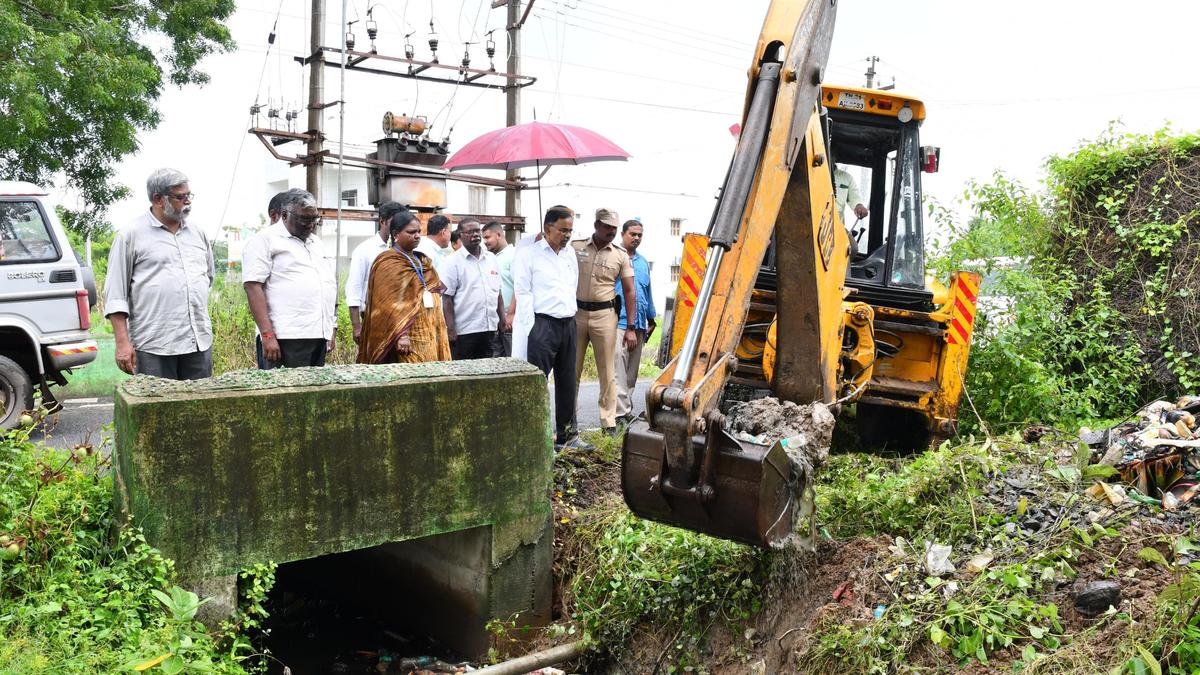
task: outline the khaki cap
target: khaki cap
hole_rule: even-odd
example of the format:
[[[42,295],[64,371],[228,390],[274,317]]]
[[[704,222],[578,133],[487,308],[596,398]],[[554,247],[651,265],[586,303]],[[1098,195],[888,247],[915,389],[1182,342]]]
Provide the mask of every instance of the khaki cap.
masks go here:
[[[620,227],[621,223],[617,213],[613,210],[605,208],[598,208],[595,214],[595,221],[614,227]]]

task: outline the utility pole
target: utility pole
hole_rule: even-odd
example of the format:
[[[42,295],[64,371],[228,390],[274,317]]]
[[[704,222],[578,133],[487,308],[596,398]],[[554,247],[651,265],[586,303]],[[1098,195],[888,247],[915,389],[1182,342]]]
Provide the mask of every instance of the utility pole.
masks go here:
[[[875,66],[880,59],[876,56],[870,56],[866,59],[869,65],[865,74],[866,78],[866,88],[873,88],[874,80],[876,73]]]
[[[321,153],[323,149],[322,136],[324,103],[323,78],[325,63],[322,47],[325,18],[325,0],[312,0],[310,39],[310,69],[308,117],[308,163],[306,167],[306,188],[321,205],[320,176],[322,168]]]
[[[515,76],[520,73],[520,38],[521,0],[507,0],[507,26],[508,48],[507,71],[510,75],[506,92],[506,126],[510,127],[519,124],[520,92]],[[518,217],[521,213],[521,192],[514,188],[507,188],[505,192],[505,215]],[[509,169],[506,173],[506,180],[515,182],[518,178],[518,171]],[[540,225],[542,216],[538,214],[532,219]]]

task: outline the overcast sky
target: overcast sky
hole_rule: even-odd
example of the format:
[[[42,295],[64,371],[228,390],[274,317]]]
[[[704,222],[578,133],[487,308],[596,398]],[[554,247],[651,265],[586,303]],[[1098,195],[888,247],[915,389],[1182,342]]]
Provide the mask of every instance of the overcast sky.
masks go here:
[[[1002,170],[1027,183],[1038,180],[1044,160],[1097,136],[1114,120],[1130,131],[1150,132],[1170,121],[1179,131],[1200,129],[1200,80],[1194,72],[1196,26],[1200,26],[1200,3],[1181,1],[1008,0],[1004,2],[841,0],[826,80],[861,86],[869,55],[880,56],[879,80],[928,103],[922,142],[942,147],[942,173],[926,178],[926,196],[952,203],[967,182]],[[618,204],[623,216],[683,214],[692,222],[705,221],[734,144],[727,128],[740,119],[747,69],[768,1],[742,0],[736,3],[701,0],[537,0],[523,32],[524,72],[539,78],[523,95],[523,118],[582,125],[603,133],[633,154],[629,162],[553,168],[546,182],[545,201],[562,200],[581,209]],[[161,101],[163,124],[141,138],[141,151],[123,164],[119,178],[134,189],[134,197],[113,208],[111,221],[126,222],[146,206],[141,186],[150,169],[169,164],[189,173],[197,197],[193,218],[215,232],[219,223],[258,222],[268,157],[257,140],[246,135],[249,105],[271,99],[298,110],[306,97],[303,72],[292,59],[307,49],[308,0],[240,0],[230,26],[240,49],[205,61],[213,82],[203,88],[167,89]],[[504,123],[504,98],[501,92],[352,74],[347,77],[346,142],[363,147],[379,137],[379,121],[384,110],[428,115],[438,138],[450,131],[454,148]],[[504,26],[504,8],[490,10],[491,0],[385,0],[374,3],[380,53],[403,55],[403,33],[411,31],[418,58],[427,57],[430,17],[438,33],[442,62],[458,62],[465,41],[483,42],[486,31]],[[367,42],[364,25],[367,1],[349,2],[360,50]],[[329,0],[327,44],[338,42],[341,2]],[[326,110],[326,134],[337,140],[337,107]],[[326,100],[337,100],[338,74],[328,70]],[[473,67],[487,64],[482,44],[471,45]],[[497,30],[497,67],[502,70],[506,41]],[[278,13],[276,48],[267,54],[267,38]],[[526,199],[526,216],[536,213],[536,199]]]

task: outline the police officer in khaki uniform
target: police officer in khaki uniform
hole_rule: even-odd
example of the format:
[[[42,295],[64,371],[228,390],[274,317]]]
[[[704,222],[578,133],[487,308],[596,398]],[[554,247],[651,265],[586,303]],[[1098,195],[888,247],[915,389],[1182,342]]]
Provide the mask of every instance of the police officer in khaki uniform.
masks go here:
[[[599,406],[601,424],[605,433],[613,434],[616,430],[616,392],[614,372],[617,341],[618,303],[624,303],[627,314],[632,316],[636,309],[636,295],[634,283],[634,271],[628,254],[614,242],[620,222],[616,212],[605,208],[596,210],[593,235],[589,238],[570,242],[576,253],[579,270],[579,281],[577,291],[576,333],[577,337],[576,364],[577,389],[587,347],[591,343],[598,370],[600,391]],[[624,331],[623,342],[628,350],[637,345],[636,332],[632,329]],[[621,297],[616,294],[615,287],[617,279],[621,280]]]

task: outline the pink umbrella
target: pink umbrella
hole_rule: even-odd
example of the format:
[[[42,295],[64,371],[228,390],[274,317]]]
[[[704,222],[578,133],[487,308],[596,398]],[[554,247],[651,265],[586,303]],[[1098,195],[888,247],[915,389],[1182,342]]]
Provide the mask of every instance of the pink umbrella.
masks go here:
[[[628,159],[629,154],[614,143],[595,132],[577,126],[531,122],[489,132],[469,142],[448,159],[443,168],[454,170],[475,169],[513,169],[535,166],[539,173],[539,213],[541,209],[540,187],[541,167],[545,166]]]

